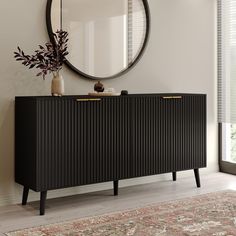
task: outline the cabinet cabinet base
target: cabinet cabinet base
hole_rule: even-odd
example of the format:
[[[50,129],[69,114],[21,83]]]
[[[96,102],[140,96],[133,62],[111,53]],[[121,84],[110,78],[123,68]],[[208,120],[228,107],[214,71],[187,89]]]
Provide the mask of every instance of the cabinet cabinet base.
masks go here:
[[[44,215],[45,213],[45,206],[47,194],[47,191],[44,191],[40,193],[40,215]]]
[[[194,169],[194,173],[197,187],[200,188],[201,186],[200,180],[199,169]]]
[[[172,172],[172,176],[174,182],[175,181],[177,180],[177,173],[176,172]]]
[[[28,196],[29,192],[29,188],[28,187],[24,187],[23,192],[22,201],[22,205],[26,205],[27,203]]]
[[[199,189],[201,187],[200,178],[199,169],[194,169],[194,172],[196,184]],[[172,172],[172,176],[174,182],[175,181],[177,180],[177,172]]]
[[[40,215],[45,215],[45,206],[47,195],[47,191],[43,191],[41,192],[40,193]],[[22,205],[26,205],[28,197],[29,189],[28,187],[24,187],[23,192],[22,201]],[[194,172],[196,184],[199,189],[201,187],[200,180],[199,169],[194,169]],[[117,196],[118,194],[119,184],[119,180],[115,180],[114,182],[113,180],[113,186],[114,196]],[[176,181],[177,177],[177,172],[172,172],[173,181]]]
[[[45,206],[47,195],[47,191],[42,191],[44,192],[40,192],[40,215],[44,215],[45,213]],[[22,200],[22,205],[26,205],[27,203],[29,191],[29,188],[24,186]]]
[[[116,181],[113,181],[114,195],[115,196],[119,195],[118,194],[119,180],[115,180]]]

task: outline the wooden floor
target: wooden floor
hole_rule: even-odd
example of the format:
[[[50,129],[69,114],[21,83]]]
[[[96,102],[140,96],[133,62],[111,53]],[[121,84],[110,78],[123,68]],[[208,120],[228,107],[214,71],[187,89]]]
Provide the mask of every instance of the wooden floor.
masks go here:
[[[30,202],[27,206],[15,205],[3,207],[0,208],[0,234],[18,229],[27,228],[47,224],[53,223],[84,217],[92,216],[112,212],[140,207],[150,204],[192,196],[212,192],[228,189],[236,190],[236,176],[219,173],[212,173],[214,174],[202,175],[201,177],[202,187],[197,190],[195,183],[194,178],[182,178],[173,183],[171,180],[154,183],[123,188],[119,189],[119,196],[115,197],[112,194],[112,190],[92,193],[61,198],[48,200],[46,206],[46,216],[38,216],[38,202]]]

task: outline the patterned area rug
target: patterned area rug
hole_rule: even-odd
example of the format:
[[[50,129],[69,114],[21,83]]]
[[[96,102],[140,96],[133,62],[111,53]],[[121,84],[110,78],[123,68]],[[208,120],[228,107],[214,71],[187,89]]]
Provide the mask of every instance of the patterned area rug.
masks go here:
[[[14,236],[62,236],[66,235],[71,236],[142,236],[215,236],[236,236],[236,192],[232,191],[227,191],[221,192],[207,194],[175,201],[161,203],[137,209],[88,218],[79,219],[67,222],[54,224],[33,228],[8,233],[5,235]]]

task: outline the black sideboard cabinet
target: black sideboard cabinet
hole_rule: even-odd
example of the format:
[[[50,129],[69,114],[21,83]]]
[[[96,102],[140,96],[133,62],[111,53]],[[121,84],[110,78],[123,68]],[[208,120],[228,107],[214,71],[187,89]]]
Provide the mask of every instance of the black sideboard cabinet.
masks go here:
[[[29,189],[41,193],[40,208],[40,214],[44,215],[46,196],[48,190],[84,185],[109,181],[114,181],[114,195],[118,195],[118,181],[124,179],[172,172],[174,182],[176,178],[176,172],[190,169],[194,170],[197,186],[200,187],[199,168],[206,167],[206,94],[136,94],[132,95],[103,97],[77,96],[51,97],[16,97],[15,102],[15,181],[24,186],[22,204],[26,205]]]

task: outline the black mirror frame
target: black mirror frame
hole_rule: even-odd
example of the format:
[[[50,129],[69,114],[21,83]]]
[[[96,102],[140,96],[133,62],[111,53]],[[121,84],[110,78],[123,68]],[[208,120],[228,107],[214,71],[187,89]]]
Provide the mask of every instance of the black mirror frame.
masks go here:
[[[151,22],[150,11],[149,7],[148,0],[142,0],[144,5],[146,16],[146,29],[145,38],[141,49],[138,55],[134,61],[125,69],[116,74],[113,75],[108,77],[97,77],[89,75],[79,70],[74,66],[67,60],[65,62],[66,65],[76,73],[83,77],[87,79],[96,80],[100,80],[111,79],[119,77],[131,70],[140,60],[142,57],[144,53],[148,43],[150,35],[150,26]],[[52,1],[54,0],[47,0],[46,11],[46,22],[48,34],[51,42],[55,43],[53,35],[53,33],[51,21],[51,13]]]

